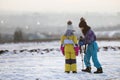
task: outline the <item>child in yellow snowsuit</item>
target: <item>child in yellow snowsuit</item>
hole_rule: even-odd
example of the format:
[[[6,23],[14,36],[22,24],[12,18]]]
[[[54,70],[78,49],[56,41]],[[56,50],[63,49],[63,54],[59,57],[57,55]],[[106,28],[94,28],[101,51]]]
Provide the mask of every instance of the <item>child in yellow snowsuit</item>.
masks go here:
[[[69,28],[67,30],[65,34],[63,36],[62,34],[61,41],[61,46],[64,46],[64,53],[63,53],[65,56],[65,71],[66,73],[70,73],[71,70],[73,73],[77,73],[76,57],[76,53],[74,47],[77,46],[78,46],[77,43],[77,37],[73,34],[74,30],[70,28],[72,28],[71,25],[72,27],[72,22],[71,21],[67,21],[69,22],[67,23]]]

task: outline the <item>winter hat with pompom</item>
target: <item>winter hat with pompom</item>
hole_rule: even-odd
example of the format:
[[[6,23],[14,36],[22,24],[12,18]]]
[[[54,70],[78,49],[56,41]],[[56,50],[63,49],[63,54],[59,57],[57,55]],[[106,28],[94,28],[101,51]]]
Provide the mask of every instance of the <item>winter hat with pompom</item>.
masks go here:
[[[82,16],[80,19],[79,28],[85,27],[89,27],[88,26],[84,18]]]
[[[75,31],[73,28],[72,21],[69,20],[67,23],[67,30]]]

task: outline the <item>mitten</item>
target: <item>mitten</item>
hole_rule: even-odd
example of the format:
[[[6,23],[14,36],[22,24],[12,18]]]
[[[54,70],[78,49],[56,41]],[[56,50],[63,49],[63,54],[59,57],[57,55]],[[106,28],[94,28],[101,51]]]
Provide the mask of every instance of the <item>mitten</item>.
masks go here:
[[[77,57],[79,52],[79,47],[76,43],[74,47],[74,48],[76,55]]]
[[[65,46],[61,45],[60,49],[63,55],[64,55],[64,47]]]
[[[84,41],[79,41],[79,46],[83,46],[84,45]]]

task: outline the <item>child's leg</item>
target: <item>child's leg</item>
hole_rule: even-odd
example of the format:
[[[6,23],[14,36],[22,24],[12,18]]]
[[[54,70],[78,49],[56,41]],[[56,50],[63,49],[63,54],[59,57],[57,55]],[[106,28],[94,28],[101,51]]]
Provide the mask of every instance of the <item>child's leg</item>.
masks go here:
[[[71,71],[76,71],[77,73],[77,69],[76,60],[76,55],[74,51],[71,53]]]
[[[97,68],[101,67],[99,60],[98,62],[97,52],[93,51],[92,57],[92,61],[93,61],[95,67]]]
[[[88,45],[86,52],[84,56],[84,62],[86,67],[91,67],[90,61],[91,55],[91,46]]]
[[[65,52],[65,71],[70,71],[70,67],[71,63],[70,54],[69,52]]]
[[[96,68],[100,68],[101,66],[101,65],[98,59],[97,54],[97,50],[98,48],[96,43],[93,43],[93,48],[91,48],[92,52],[92,60],[94,64],[94,65]]]

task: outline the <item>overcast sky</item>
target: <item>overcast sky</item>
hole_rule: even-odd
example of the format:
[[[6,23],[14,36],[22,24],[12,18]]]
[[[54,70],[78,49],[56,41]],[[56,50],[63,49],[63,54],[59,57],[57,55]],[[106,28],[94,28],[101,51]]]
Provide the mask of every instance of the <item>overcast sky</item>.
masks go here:
[[[102,12],[100,13],[105,12],[111,12],[111,13],[115,12],[119,12],[120,10],[120,0],[0,0],[0,11],[9,11],[24,12],[30,11],[33,12]]]

